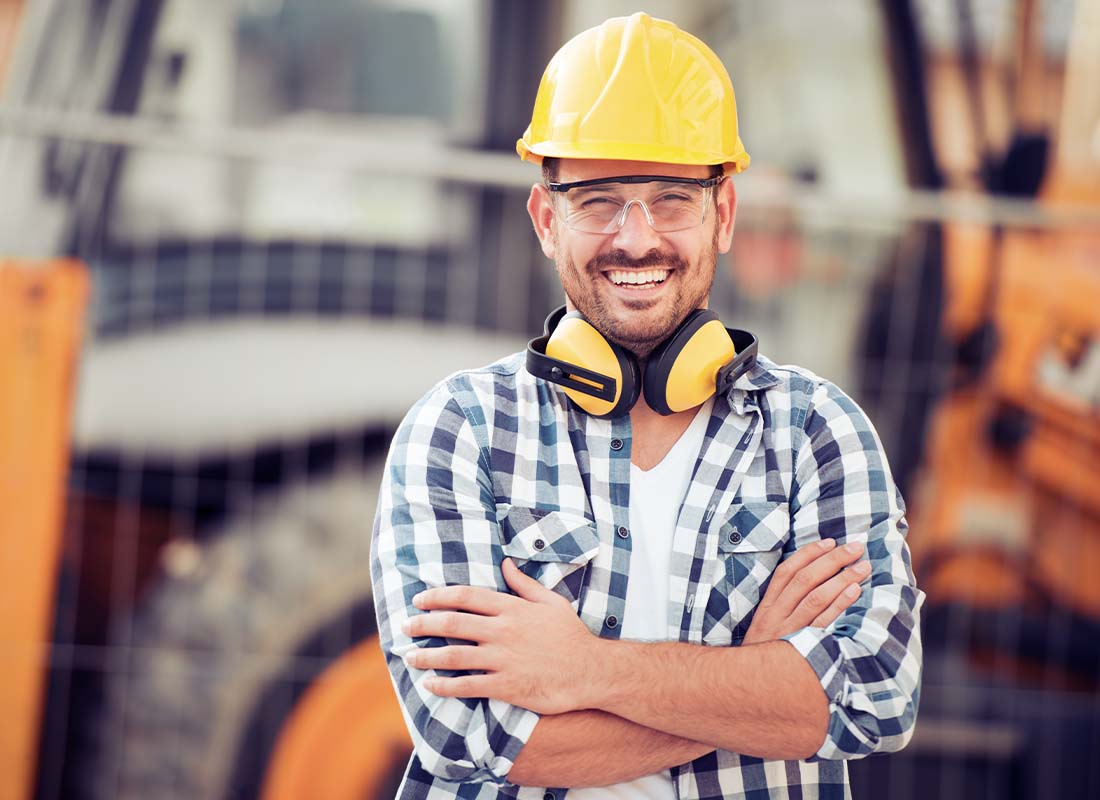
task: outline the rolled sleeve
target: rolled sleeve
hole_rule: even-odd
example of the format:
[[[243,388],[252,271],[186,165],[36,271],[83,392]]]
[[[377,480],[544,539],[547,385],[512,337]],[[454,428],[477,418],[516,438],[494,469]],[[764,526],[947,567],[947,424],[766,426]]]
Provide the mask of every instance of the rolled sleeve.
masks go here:
[[[411,638],[401,631],[404,621],[418,612],[411,599],[425,588],[461,584],[507,591],[500,568],[502,557],[496,509],[488,465],[465,412],[443,384],[412,408],[395,436],[386,465],[372,536],[371,569],[380,641],[421,769],[440,779],[465,783],[503,782],[539,719],[537,713],[496,700],[439,697],[424,689],[425,679],[437,671],[408,668],[403,658],[412,648],[441,646],[449,642],[438,638]]]
[[[905,538],[904,504],[893,482],[878,436],[860,408],[836,387],[824,382],[816,391],[803,428],[805,436],[798,450],[792,497],[792,529],[799,546],[823,537],[864,543],[873,571],[863,583],[861,597],[827,628],[806,628],[784,637],[805,659],[816,672],[829,702],[830,714],[827,736],[814,758],[843,759],[902,749],[911,737],[917,715],[922,657],[918,617],[924,596],[916,586]]]

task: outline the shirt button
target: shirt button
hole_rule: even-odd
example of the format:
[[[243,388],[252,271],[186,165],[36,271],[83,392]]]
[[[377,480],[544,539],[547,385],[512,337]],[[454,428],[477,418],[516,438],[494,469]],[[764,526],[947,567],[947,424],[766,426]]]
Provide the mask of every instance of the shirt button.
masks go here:
[[[539,551],[543,550],[546,545],[545,541],[541,539],[536,539],[533,543],[534,548]]]
[[[736,545],[742,541],[742,536],[737,530],[733,530],[728,536],[728,541],[732,544]]]
[[[613,451],[618,451],[622,449],[623,445],[622,439],[618,438],[613,438],[610,443],[610,446]]]
[[[617,534],[620,538],[624,539],[628,538],[629,534],[629,530],[624,526],[619,526],[617,530]]]
[[[616,628],[618,624],[618,620],[616,616],[611,615],[606,618],[605,623],[608,628]]]

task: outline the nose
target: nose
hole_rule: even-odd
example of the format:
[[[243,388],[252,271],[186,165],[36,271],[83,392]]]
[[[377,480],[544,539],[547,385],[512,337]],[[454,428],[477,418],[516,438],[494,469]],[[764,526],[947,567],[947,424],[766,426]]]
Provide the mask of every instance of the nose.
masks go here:
[[[660,237],[652,227],[649,221],[648,210],[638,200],[632,200],[623,208],[621,224],[614,235],[612,244],[614,248],[622,250],[628,254],[639,257],[659,247],[661,243]]]

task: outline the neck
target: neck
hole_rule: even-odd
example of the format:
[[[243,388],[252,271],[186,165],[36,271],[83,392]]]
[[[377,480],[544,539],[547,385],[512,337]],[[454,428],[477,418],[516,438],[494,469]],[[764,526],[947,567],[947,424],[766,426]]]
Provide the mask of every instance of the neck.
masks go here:
[[[631,463],[646,471],[660,462],[692,422],[698,410],[698,406],[666,416],[661,415],[648,406],[643,397],[635,404],[630,413],[632,432]]]

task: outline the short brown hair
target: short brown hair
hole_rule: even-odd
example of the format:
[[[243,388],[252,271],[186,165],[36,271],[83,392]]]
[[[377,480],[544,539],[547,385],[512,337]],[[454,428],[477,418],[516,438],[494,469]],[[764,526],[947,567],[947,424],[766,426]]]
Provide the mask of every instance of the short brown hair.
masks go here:
[[[542,160],[542,174],[543,182],[548,184],[557,180],[559,173],[559,159],[555,157],[544,157]]]

